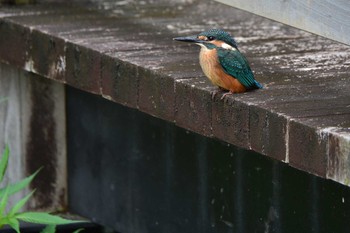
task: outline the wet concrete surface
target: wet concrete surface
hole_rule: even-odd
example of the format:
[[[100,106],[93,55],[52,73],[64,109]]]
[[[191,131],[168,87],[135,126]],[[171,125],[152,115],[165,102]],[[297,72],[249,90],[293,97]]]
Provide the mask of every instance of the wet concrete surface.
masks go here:
[[[1,7],[0,12],[0,61],[7,63],[86,91],[100,95],[110,100],[147,113],[203,135],[219,139],[288,163],[296,168],[349,185],[348,160],[350,153],[350,136],[348,132],[350,125],[350,47],[336,42],[217,3],[206,1],[148,1],[76,1],[69,4],[65,3],[36,4],[18,7]],[[210,95],[214,88],[201,72],[198,62],[199,47],[178,43],[171,39],[177,36],[191,35],[210,28],[223,28],[235,36],[240,49],[247,57],[258,81],[264,85],[264,89],[231,96],[222,102],[219,97],[212,101]],[[339,169],[336,164],[344,164]]]

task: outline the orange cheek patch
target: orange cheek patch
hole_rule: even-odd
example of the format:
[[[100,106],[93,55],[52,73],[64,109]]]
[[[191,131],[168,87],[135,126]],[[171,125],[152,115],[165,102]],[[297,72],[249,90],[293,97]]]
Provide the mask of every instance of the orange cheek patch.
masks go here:
[[[208,40],[206,36],[198,36],[198,39],[206,41],[207,40]]]
[[[222,47],[223,42],[216,40],[212,40],[214,41],[209,42],[217,46],[218,47]]]

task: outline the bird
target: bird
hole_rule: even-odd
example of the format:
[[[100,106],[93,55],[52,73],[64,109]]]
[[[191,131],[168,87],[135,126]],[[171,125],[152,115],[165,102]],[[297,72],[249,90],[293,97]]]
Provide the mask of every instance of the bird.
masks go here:
[[[199,55],[199,61],[203,72],[209,79],[213,85],[218,86],[220,90],[227,91],[221,98],[222,99],[226,96],[235,93],[242,93],[251,90],[263,88],[262,84],[255,80],[254,75],[245,56],[239,51],[236,41],[229,33],[221,29],[212,29],[202,32],[195,36],[179,37],[174,38],[176,41],[193,43],[199,45],[201,48]],[[214,98],[217,92],[217,91],[213,93],[212,98]]]

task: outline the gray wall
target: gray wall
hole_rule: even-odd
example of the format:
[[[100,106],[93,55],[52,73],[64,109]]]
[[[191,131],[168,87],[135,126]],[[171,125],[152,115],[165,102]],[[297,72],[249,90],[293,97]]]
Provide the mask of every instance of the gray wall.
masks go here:
[[[66,203],[66,159],[65,124],[65,109],[64,86],[48,80],[41,78],[34,74],[25,72],[16,68],[0,63],[0,98],[6,98],[6,101],[0,102],[0,146],[1,152],[5,147],[6,142],[9,146],[11,151],[9,165],[6,176],[5,182],[15,182],[32,173],[42,166],[43,170],[39,174],[32,184],[32,188],[36,188],[37,190],[32,201],[28,207],[33,208],[48,209],[52,210],[64,207]],[[23,192],[16,195],[13,201],[17,200],[25,194]]]
[[[264,233],[283,233],[308,232],[327,233],[332,232],[349,233],[350,199],[350,188],[303,172],[254,152],[241,149],[220,141],[187,131],[168,122],[152,117],[137,110],[128,108],[88,93],[67,86],[67,108],[69,192],[69,202],[72,212],[80,214],[122,233]]]
[[[286,0],[282,1],[278,0],[266,0],[262,1],[256,0],[216,0],[218,1],[240,9],[278,21],[288,25],[308,31],[334,40],[350,45],[350,2],[346,0],[332,0],[316,1],[294,0]]]

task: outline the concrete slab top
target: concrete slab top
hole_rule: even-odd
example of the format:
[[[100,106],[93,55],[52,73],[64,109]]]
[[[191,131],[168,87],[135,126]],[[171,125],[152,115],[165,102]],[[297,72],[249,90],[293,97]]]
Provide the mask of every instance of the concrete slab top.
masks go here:
[[[171,122],[195,132],[246,148],[285,162],[298,169],[348,185],[350,181],[350,47],[273,21],[214,2],[194,0],[177,1],[147,0],[143,1],[97,1],[66,3],[52,3],[0,8],[0,61],[89,92]],[[210,28],[222,28],[228,31],[236,38],[239,47],[249,60],[257,80],[264,85],[264,89],[231,96],[224,101],[217,98],[211,101],[211,92],[215,89],[205,77],[198,64],[199,47],[176,42],[171,39],[177,36],[193,35]]]

